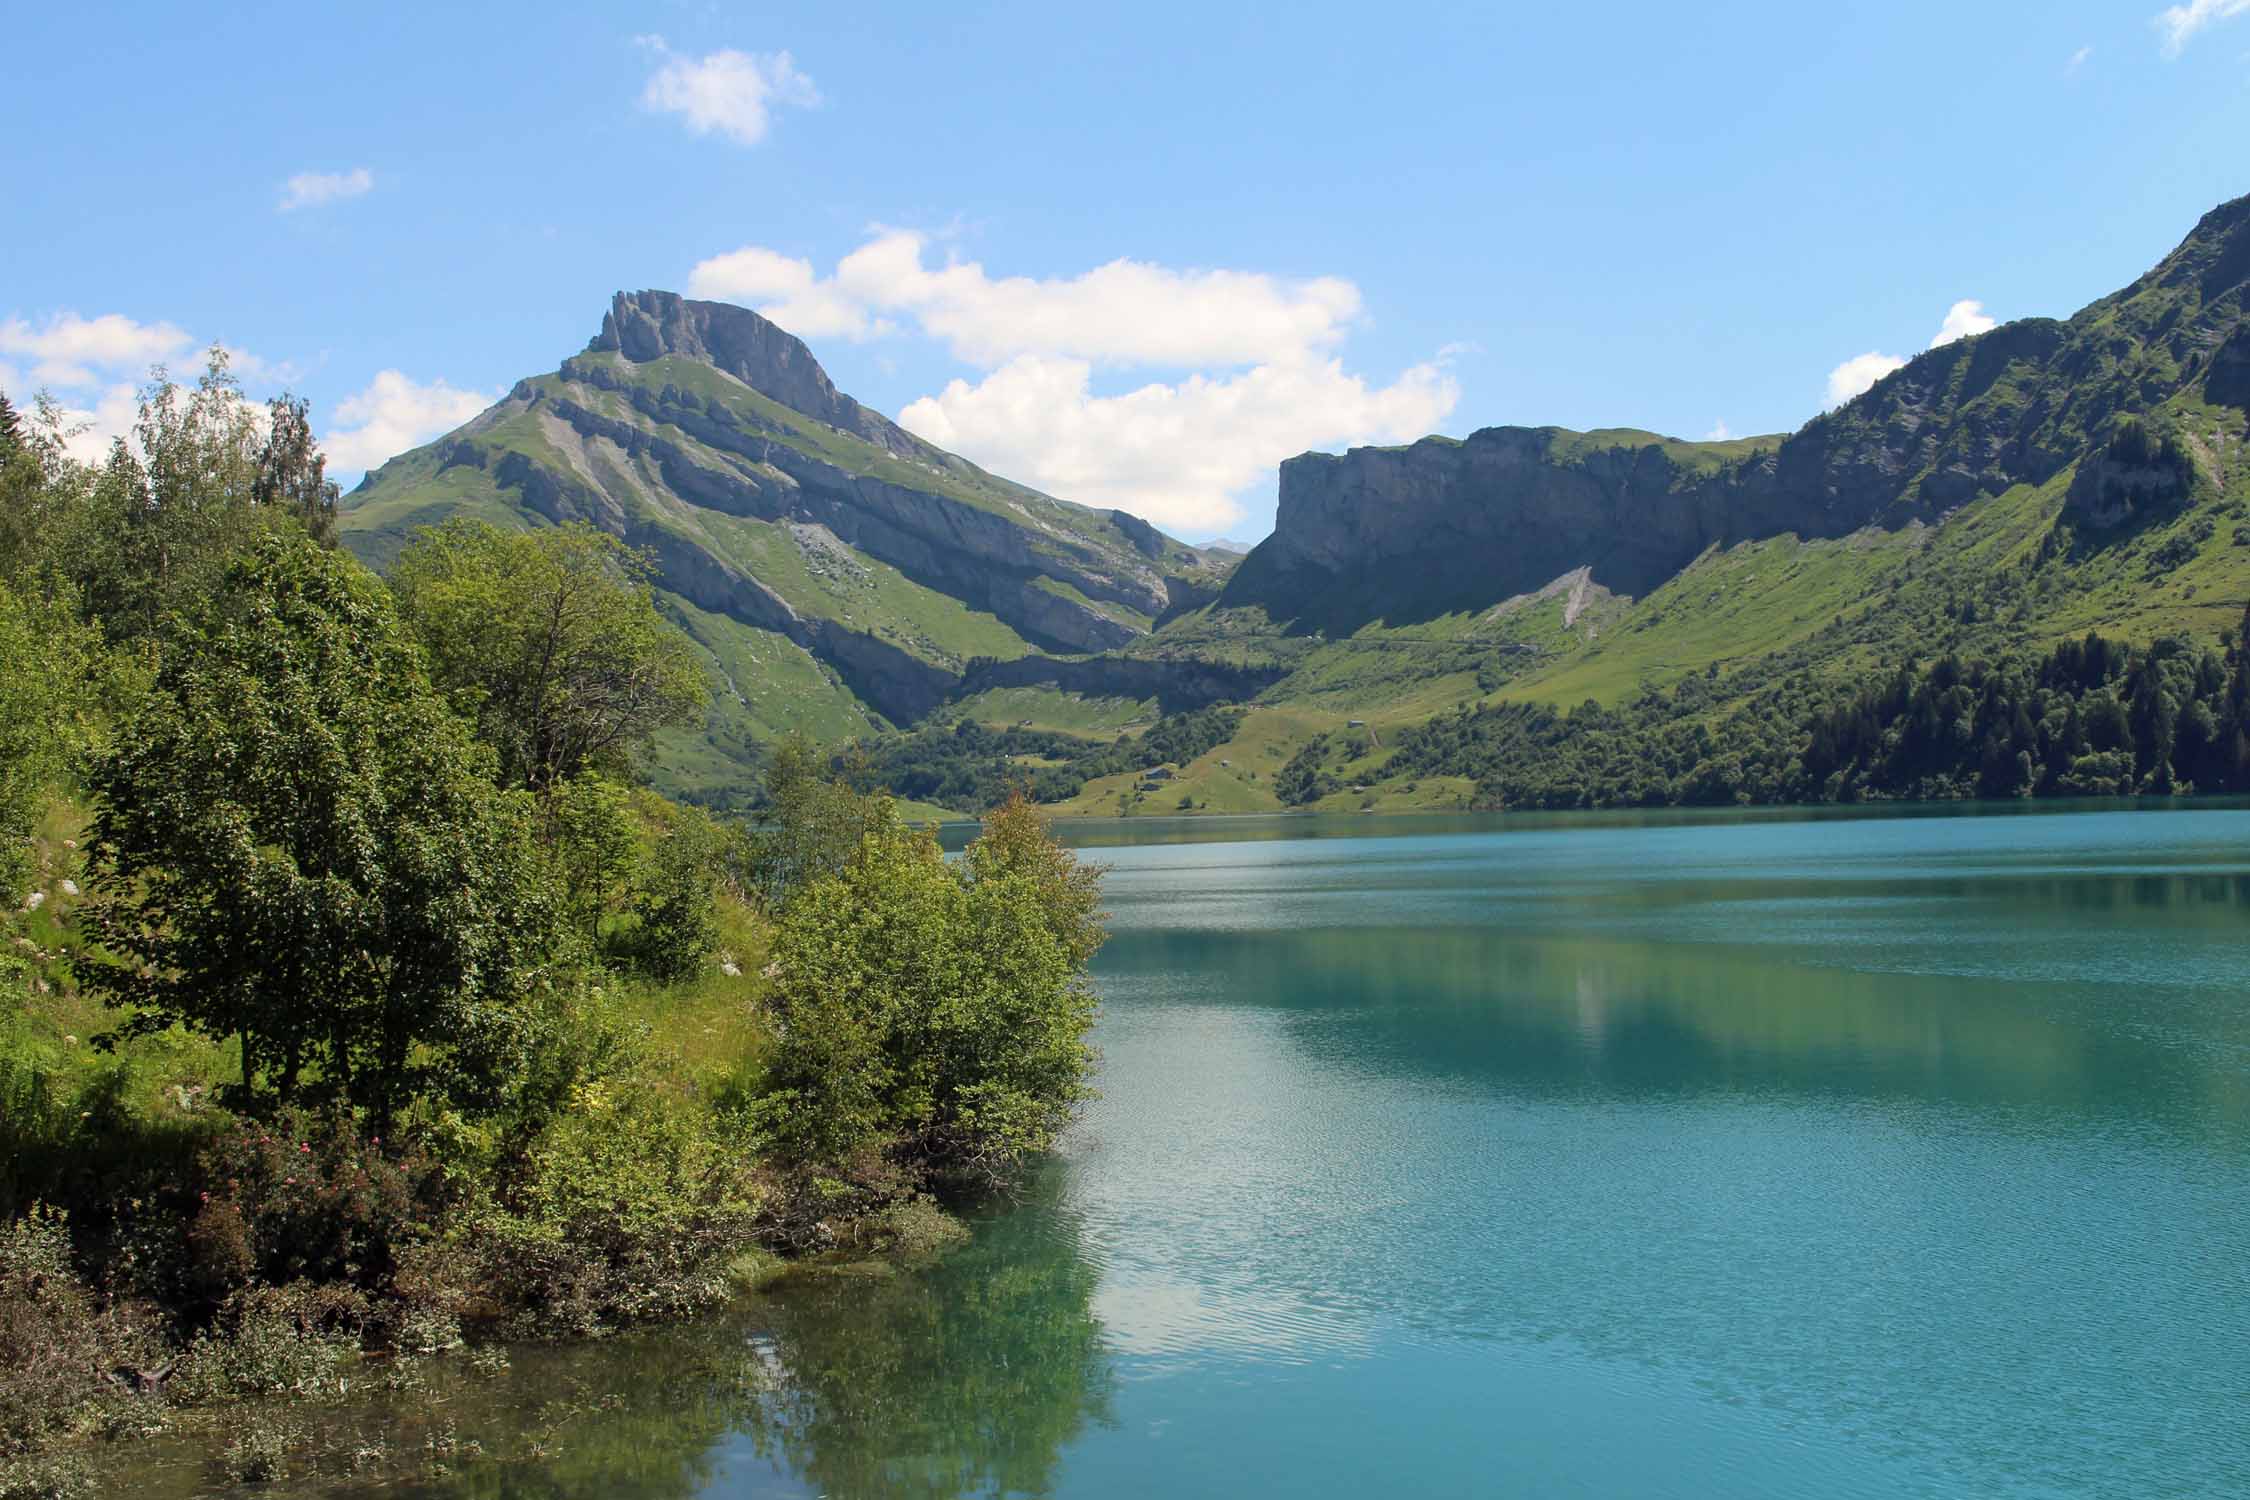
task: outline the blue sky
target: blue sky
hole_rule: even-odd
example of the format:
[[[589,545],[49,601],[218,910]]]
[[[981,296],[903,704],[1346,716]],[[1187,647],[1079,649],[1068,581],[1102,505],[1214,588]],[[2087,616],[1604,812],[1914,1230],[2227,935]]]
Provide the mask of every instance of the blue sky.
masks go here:
[[[186,370],[211,339],[238,350],[253,394],[288,385],[305,394],[347,480],[583,346],[614,289],[655,285],[748,301],[805,335],[841,387],[978,461],[1071,498],[1137,509],[1185,536],[1260,535],[1271,524],[1275,462],[1293,452],[1503,423],[1640,426],[1688,437],[1791,429],[1867,374],[1981,318],[2066,313],[2134,278],[2217,203],[2250,190],[2250,0],[1675,5],[1593,1],[1584,5],[982,6],[627,4],[450,7],[48,6],[12,19],[0,262],[0,385],[18,398],[40,384],[108,432],[150,356]]]

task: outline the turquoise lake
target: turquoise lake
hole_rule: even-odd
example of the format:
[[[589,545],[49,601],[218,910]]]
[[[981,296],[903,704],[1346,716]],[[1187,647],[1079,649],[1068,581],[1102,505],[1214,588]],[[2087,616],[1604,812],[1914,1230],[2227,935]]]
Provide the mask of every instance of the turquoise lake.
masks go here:
[[[2250,810],[2198,809],[1934,816],[1214,821],[1078,829],[1108,864],[1114,939],[1100,957],[1102,1090],[1063,1155],[961,1252],[925,1274],[801,1286],[709,1326],[518,1358],[514,1399],[608,1391],[560,1456],[467,1470],[428,1495],[1057,1496],[2029,1497],[2250,1495]]]

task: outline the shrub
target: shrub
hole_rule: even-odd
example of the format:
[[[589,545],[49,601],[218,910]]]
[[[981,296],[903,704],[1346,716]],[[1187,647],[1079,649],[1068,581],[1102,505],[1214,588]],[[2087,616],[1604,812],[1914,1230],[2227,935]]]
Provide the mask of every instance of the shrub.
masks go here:
[[[304,1442],[303,1434],[293,1427],[270,1419],[253,1419],[241,1428],[229,1442],[221,1457],[220,1466],[224,1476],[235,1484],[269,1484],[287,1477],[289,1456]]]
[[[75,1500],[96,1494],[94,1474],[83,1456],[74,1452],[0,1462],[0,1500]]]
[[[0,1225],[0,1474],[51,1435],[88,1427],[128,1399],[107,1376],[114,1369],[140,1371],[158,1364],[163,1345],[124,1309],[104,1307],[74,1269],[67,1218],[58,1211],[37,1206],[26,1215]]]
[[[276,1287],[296,1282],[333,1283],[365,1293],[389,1292],[403,1257],[447,1204],[450,1192],[444,1171],[418,1147],[408,1146],[386,1156],[381,1138],[364,1136],[348,1114],[289,1110],[268,1121],[233,1121],[208,1144],[198,1165],[202,1186],[184,1231],[188,1250],[184,1291],[207,1306],[216,1305],[253,1281]]]
[[[168,1389],[173,1398],[191,1406],[233,1399],[335,1392],[334,1376],[358,1355],[356,1327],[366,1314],[365,1301],[301,1282],[289,1287],[258,1286],[235,1293],[220,1309],[214,1322],[193,1340]]]
[[[754,1177],[747,1141],[727,1138],[701,1100],[657,1078],[637,1076],[582,1085],[572,1109],[558,1116],[500,1167],[495,1200],[474,1214],[455,1248],[474,1265],[477,1293],[463,1309],[469,1317],[535,1336],[591,1333],[611,1325],[680,1315],[714,1303],[726,1295],[726,1264],[753,1242],[765,1195]]]
[[[1048,1148],[1085,1094],[1092,1055],[1084,1040],[1095,1007],[1083,968],[1102,938],[1097,912],[1099,871],[1081,866],[1049,836],[1036,811],[1019,798],[992,816],[983,835],[955,865],[944,861],[932,836],[907,830],[895,820],[867,838],[842,875],[814,882],[784,909],[773,946],[773,1007],[782,1029],[771,1075],[784,1103],[774,1131],[782,1150],[798,1170],[835,1178],[837,1166],[878,1145],[929,1178],[986,1186],[1005,1181],[1027,1157]]]
[[[708,814],[694,807],[680,807],[673,812],[672,825],[657,845],[635,907],[638,923],[627,946],[636,969],[662,984],[690,980],[703,971],[718,943],[717,884],[721,835]]]

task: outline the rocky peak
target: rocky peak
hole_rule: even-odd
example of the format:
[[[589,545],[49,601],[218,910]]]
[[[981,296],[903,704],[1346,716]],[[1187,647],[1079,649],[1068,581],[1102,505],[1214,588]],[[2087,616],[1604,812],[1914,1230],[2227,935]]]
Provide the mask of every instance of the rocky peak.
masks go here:
[[[670,355],[700,360],[747,384],[765,396],[801,414],[897,450],[909,442],[890,422],[838,391],[804,342],[755,312],[731,304],[688,299],[669,291],[616,292],[599,334],[589,343],[588,353],[615,352],[639,364]]]

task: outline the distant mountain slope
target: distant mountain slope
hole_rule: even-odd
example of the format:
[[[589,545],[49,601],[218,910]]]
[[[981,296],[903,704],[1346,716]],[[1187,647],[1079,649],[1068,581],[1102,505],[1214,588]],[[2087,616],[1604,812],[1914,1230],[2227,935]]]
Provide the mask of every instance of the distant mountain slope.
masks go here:
[[[2244,328],[2244,281],[2250,278],[2250,197],[2216,208],[2149,274],[2064,321],[2028,318],[1923,354],[1858,398],[1788,436],[1722,445],[1683,443],[1642,433],[1492,428],[1461,442],[1432,438],[1405,448],[1302,455],[1282,466],[1276,531],[1234,574],[1219,607],[1260,609],[1270,621],[1336,635],[1379,621],[1396,625],[1493,603],[1585,565],[1596,582],[1620,594],[1642,596],[1708,549],[1790,533],[1808,539],[1938,520],[1961,504],[2050,479],[2110,437],[2114,418],[2153,410],[2183,394],[2239,410],[2250,387],[2250,332]],[[2076,501],[2081,522],[2112,523],[2093,476]],[[2117,473],[2108,478],[2127,489],[2155,481]]]
[[[1293,761],[1336,784],[1323,808],[1457,806],[1476,789],[1454,778],[1386,770],[1399,731],[1470,704],[1620,705],[1688,684],[1712,732],[1748,695],[1785,682],[1812,701],[1952,651],[1967,660],[2041,651],[2091,630],[2138,644],[2183,634],[2200,650],[2241,625],[2250,579],[2250,198],[2218,207],[2144,277],[2065,320],[2029,319],[1923,354],[1855,400],[1788,435],[1710,446],[1640,432],[1505,428],[1284,463],[1276,531],[1245,560],[1218,599],[1107,655],[1180,666],[1198,660],[1268,677],[1234,741],[1178,771],[1160,797],[1240,812],[1282,805],[1276,778]],[[1071,809],[1096,813],[1153,793],[1097,781]]]
[[[709,655],[722,692],[710,734],[668,746],[669,776],[683,790],[712,790],[740,771],[758,740],[792,728],[834,738],[922,718],[956,689],[972,660],[1115,648],[1145,635],[1159,617],[1211,599],[1234,559],[1200,553],[1124,512],[1087,510],[999,478],[922,441],[838,391],[803,343],[752,311],[659,291],[617,294],[591,344],[552,373],[529,378],[465,426],[376,470],[343,502],[342,533],[357,554],[384,567],[418,527],[462,514],[520,526],[586,520],[654,554],[670,607]]]

